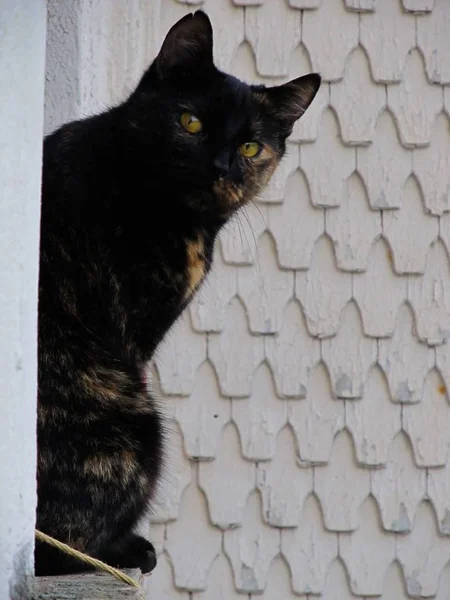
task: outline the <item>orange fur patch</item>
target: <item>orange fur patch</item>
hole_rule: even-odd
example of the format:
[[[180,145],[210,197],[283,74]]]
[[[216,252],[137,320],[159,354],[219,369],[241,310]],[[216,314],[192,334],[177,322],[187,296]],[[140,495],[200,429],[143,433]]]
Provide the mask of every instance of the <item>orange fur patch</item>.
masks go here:
[[[243,203],[243,191],[230,181],[220,179],[214,183],[213,190],[216,196],[219,200],[223,209],[224,215],[227,215],[235,210],[237,206]]]
[[[202,237],[198,237],[197,240],[191,240],[187,241],[186,249],[187,253],[187,270],[186,274],[187,284],[187,288],[185,293],[185,297],[190,297],[199,286],[205,275],[204,244]]]

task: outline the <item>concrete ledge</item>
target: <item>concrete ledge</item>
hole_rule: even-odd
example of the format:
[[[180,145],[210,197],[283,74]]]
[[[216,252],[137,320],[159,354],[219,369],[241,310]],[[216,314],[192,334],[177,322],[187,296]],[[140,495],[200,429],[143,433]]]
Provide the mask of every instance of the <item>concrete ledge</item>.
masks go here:
[[[144,598],[144,593],[142,588],[143,578],[140,570],[124,569],[123,572],[130,576],[141,584],[140,588],[135,588],[121,582],[107,573],[102,573],[97,571],[71,575],[42,577],[35,578],[35,582],[33,600],[117,600],[128,599],[139,600]]]

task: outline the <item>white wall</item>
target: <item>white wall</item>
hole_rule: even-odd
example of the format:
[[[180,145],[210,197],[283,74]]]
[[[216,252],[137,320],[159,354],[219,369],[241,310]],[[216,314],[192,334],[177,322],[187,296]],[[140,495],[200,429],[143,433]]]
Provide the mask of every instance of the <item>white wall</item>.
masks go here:
[[[100,111],[112,103],[123,98],[138,80],[142,68],[156,49],[160,34],[160,1],[138,0],[114,2],[110,0],[72,0],[68,3],[57,0],[48,0],[48,24],[45,102],[45,132],[48,133],[66,121]]]
[[[243,600],[301,599],[350,600],[376,596],[384,600],[405,600],[411,596],[450,599],[450,487],[449,430],[450,232],[450,62],[450,2],[442,0],[194,0],[212,16],[219,65],[246,79],[269,84],[316,69],[324,75],[323,89],[293,135],[286,161],[256,208],[247,208],[251,229],[244,218],[223,233],[213,273],[159,356],[155,378],[173,422],[171,472],[150,533],[160,552],[159,565],[149,581],[149,600]],[[161,38],[176,20],[194,7],[181,0],[79,0],[72,30],[62,30],[58,14],[67,14],[69,4],[52,1],[57,10],[49,24],[55,60],[49,63],[46,122],[49,129],[65,115],[76,116],[96,110],[123,96],[151,59]]]
[[[36,356],[38,245],[40,202],[41,149],[42,145],[46,14],[45,0],[3,0],[0,4],[0,491],[0,600],[28,598],[27,588],[33,568],[34,528],[36,497],[36,434]]]

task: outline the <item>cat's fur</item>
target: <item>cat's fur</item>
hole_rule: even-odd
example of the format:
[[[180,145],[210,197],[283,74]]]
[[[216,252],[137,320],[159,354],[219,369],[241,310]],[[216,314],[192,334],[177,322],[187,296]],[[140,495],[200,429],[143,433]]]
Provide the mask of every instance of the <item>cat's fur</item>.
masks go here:
[[[132,532],[151,500],[161,467],[163,452],[163,429],[156,405],[146,388],[144,371],[157,346],[191,298],[210,268],[215,237],[232,214],[264,187],[285,151],[285,139],[314,97],[320,85],[320,76],[312,74],[276,88],[251,87],[217,70],[213,63],[211,24],[202,11],[181,19],[169,32],[159,54],[127,101],[102,114],[65,125],[44,140],[39,307],[38,497],[37,528],[86,553],[119,567],[140,567],[145,573],[155,566],[153,545]],[[72,572],[86,567],[47,545],[36,544],[36,574]],[[180,114],[188,109],[204,122],[203,132],[193,135],[180,126]],[[255,140],[263,144],[263,151],[253,159],[237,154],[238,145]]]

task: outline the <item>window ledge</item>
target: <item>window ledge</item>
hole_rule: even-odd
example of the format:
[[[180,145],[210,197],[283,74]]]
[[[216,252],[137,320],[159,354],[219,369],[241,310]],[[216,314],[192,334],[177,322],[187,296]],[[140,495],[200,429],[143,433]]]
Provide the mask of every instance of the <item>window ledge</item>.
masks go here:
[[[143,577],[140,570],[129,569],[122,571],[141,584],[140,588],[135,588],[119,581],[107,573],[95,572],[89,572],[80,574],[56,576],[40,577],[35,577],[35,593],[32,600],[105,600],[140,599],[145,597],[142,589]]]

